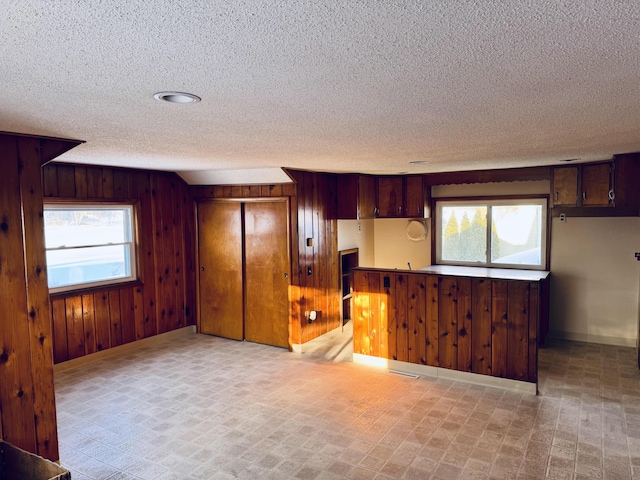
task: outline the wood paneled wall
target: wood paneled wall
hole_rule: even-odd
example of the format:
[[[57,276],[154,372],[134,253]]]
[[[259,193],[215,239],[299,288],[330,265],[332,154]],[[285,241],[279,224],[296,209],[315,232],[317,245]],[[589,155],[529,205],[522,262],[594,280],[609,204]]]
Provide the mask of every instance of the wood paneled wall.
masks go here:
[[[229,198],[290,197],[291,243],[291,285],[290,289],[291,301],[291,341],[295,344],[300,344],[311,340],[340,326],[340,302],[337,241],[336,198],[337,182],[336,175],[292,170],[288,173],[296,183],[288,184],[235,186],[191,186],[192,196],[196,199]],[[305,313],[315,309],[319,313],[315,322],[309,323]]]
[[[341,295],[339,289],[339,257],[337,245],[337,176],[333,174],[289,170],[289,174],[297,183],[297,206],[292,206],[292,231],[294,235],[293,246],[297,245],[297,264],[292,265],[294,271],[292,307],[292,330],[294,343],[301,344],[309,341],[336,328],[341,325],[340,310]],[[317,311],[317,319],[309,323],[306,312]]]
[[[354,353],[380,357],[407,362],[530,382],[537,382],[538,320],[546,302],[544,295],[547,281],[539,282],[492,280],[477,278],[356,270],[355,275]]]
[[[51,321],[45,261],[44,230],[42,206],[41,164],[81,142],[59,140],[0,133],[0,267],[0,438],[21,448],[55,461],[59,460],[53,373]]]
[[[113,202],[133,203],[136,208],[138,267],[139,282],[124,285],[53,295],[51,301],[54,338],[54,358],[56,363],[75,358],[158,334],[195,324],[195,272],[193,207],[187,186],[177,175],[172,173],[74,165],[50,164],[43,168],[44,201],[58,202],[62,201]]]

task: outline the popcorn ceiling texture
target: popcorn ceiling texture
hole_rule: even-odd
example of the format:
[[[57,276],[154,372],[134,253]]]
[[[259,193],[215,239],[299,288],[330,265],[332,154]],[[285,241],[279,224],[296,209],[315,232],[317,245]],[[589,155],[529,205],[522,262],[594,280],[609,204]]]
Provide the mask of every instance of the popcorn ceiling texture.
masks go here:
[[[328,171],[393,172],[422,172],[551,164],[576,156],[583,161],[610,158],[612,154],[640,150],[640,6],[636,0],[608,2],[598,0],[356,1],[233,0],[180,2],[36,0],[4,3],[0,20],[0,130],[74,138],[88,141],[60,157],[61,161],[183,171],[291,167]],[[202,102],[191,106],[161,104],[152,98],[153,93],[165,90],[187,91],[202,96]],[[416,160],[428,160],[426,165],[410,166]]]

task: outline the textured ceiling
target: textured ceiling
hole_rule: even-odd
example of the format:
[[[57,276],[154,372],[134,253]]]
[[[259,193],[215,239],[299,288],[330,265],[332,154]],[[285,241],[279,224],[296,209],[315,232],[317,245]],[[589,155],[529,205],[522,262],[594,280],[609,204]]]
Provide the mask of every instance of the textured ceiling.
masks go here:
[[[637,0],[541,0],[353,1],[231,0],[227,1],[61,0],[2,1],[0,20],[0,130],[81,139],[87,142],[60,157],[61,161],[170,170],[228,170],[241,179],[243,169],[287,167],[328,171],[391,172],[424,172],[550,164],[569,157],[593,161],[640,149],[640,5]],[[154,92],[165,90],[189,91],[203,97],[201,102],[191,106],[163,104],[153,99]]]

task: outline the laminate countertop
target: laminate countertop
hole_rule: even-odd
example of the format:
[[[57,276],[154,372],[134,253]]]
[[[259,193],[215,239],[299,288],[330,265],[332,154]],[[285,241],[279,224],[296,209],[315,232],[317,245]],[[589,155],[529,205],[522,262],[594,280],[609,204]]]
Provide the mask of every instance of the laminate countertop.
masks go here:
[[[356,269],[365,270],[373,270],[409,273],[423,273],[436,275],[481,278],[500,280],[543,281],[550,275],[550,271],[511,269],[480,267],[464,266],[436,265],[432,265],[415,270],[382,269],[378,268],[356,267]]]

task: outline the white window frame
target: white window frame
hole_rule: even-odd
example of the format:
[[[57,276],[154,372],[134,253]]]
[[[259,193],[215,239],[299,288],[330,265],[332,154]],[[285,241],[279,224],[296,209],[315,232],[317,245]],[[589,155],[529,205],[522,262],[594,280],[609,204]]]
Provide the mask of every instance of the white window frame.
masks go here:
[[[467,200],[463,199],[437,200],[435,208],[435,234],[436,264],[513,269],[530,270],[547,270],[547,257],[548,199],[543,197],[530,198],[473,199]],[[505,264],[492,262],[490,249],[491,239],[491,206],[503,206],[506,205],[541,205],[541,265],[521,264]],[[442,260],[442,208],[456,206],[473,207],[487,207],[487,262],[467,262]]]
[[[82,248],[101,247],[119,245],[123,245],[127,247],[130,275],[115,279],[111,278],[100,281],[85,282],[57,287],[49,287],[49,293],[60,293],[99,287],[114,285],[131,282],[137,280],[137,250],[136,227],[136,210],[133,204],[78,203],[80,202],[70,203],[45,203],[43,211],[58,210],[68,210],[72,211],[87,210],[126,210],[129,221],[125,227],[128,228],[129,241],[118,243],[90,244],[67,247],[46,248],[46,252],[52,251],[71,250]]]

